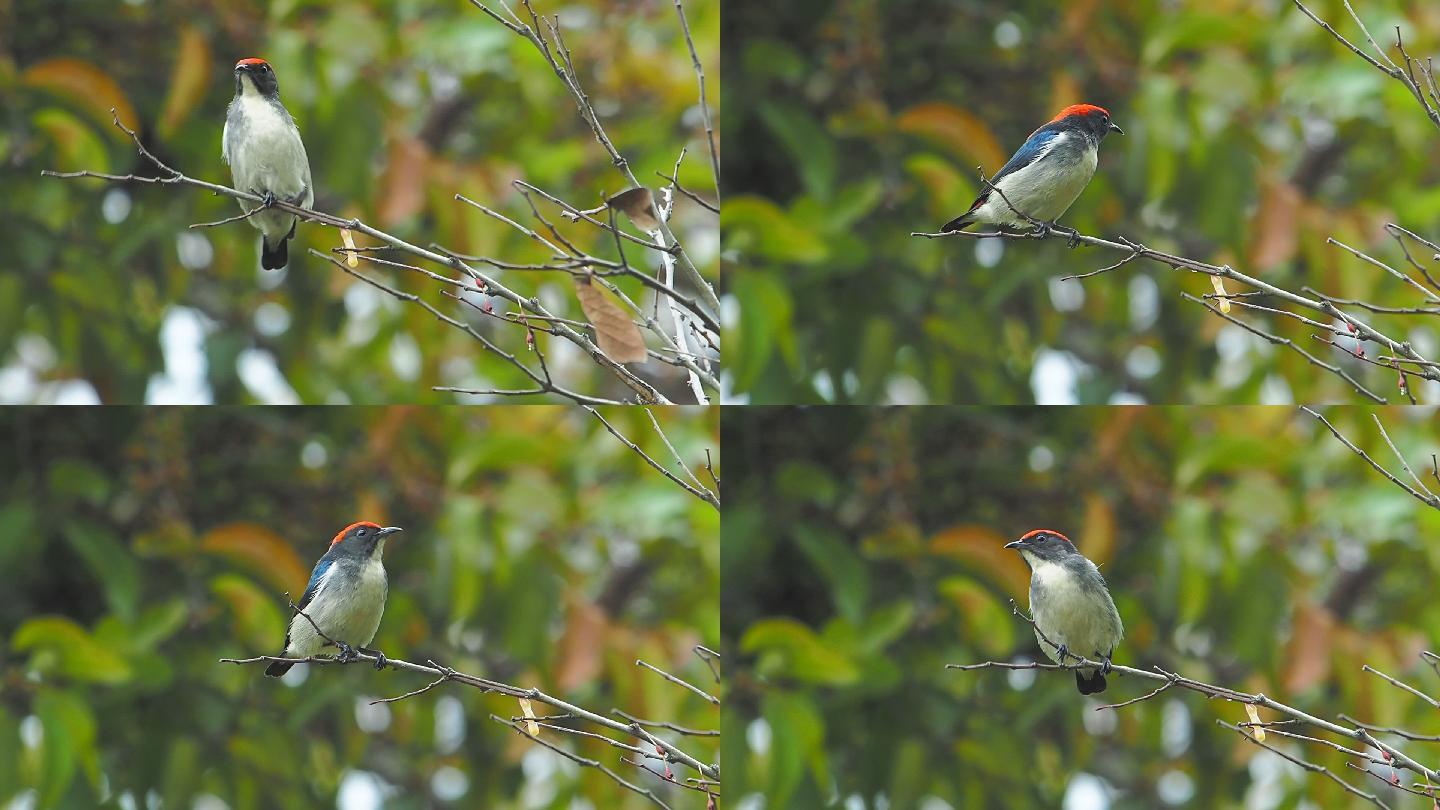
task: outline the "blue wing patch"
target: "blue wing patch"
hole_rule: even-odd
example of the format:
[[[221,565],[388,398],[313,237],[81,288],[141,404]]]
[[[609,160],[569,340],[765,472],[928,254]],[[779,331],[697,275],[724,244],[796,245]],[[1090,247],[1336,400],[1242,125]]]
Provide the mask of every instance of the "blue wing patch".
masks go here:
[[[301,610],[305,609],[310,603],[314,597],[322,579],[333,563],[333,559],[327,554],[319,560],[313,570],[305,591],[298,605]]]
[[[1029,165],[1062,134],[1058,127],[1050,128],[1054,125],[1047,125],[1035,131],[997,174],[990,178],[990,182],[995,183],[1004,177]]]

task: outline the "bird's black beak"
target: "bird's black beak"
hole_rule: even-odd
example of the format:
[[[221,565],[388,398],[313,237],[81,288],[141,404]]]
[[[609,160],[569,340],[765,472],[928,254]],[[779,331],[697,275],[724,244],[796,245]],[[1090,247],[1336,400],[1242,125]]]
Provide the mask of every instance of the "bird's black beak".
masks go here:
[[[399,533],[404,530],[400,527],[386,527],[379,530],[377,534],[377,538],[384,538],[395,533]]]
[[[1119,126],[1112,122],[1109,125],[1109,130],[1115,132],[1119,134],[1125,134],[1123,130]]]
[[[1004,548],[1008,549],[1013,548],[1017,548],[1021,547],[1025,544],[1025,540],[1015,540],[1005,545]]]

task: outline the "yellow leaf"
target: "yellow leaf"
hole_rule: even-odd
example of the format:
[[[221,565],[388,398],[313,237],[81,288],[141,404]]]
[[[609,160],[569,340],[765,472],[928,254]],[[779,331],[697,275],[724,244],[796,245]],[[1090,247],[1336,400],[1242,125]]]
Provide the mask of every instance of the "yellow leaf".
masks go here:
[[[1217,275],[1210,275],[1211,281],[1216,294],[1224,297],[1227,293],[1221,277]],[[1231,310],[1231,305],[1228,298],[1222,297],[1217,299],[1218,305],[1222,313],[1227,313]]]
[[[349,250],[346,254],[346,262],[349,267],[354,268],[358,267],[359,262],[357,257],[353,251],[356,247],[354,241],[352,232],[346,228],[341,228],[340,233],[344,246]]]
[[[181,30],[178,54],[171,76],[170,87],[160,119],[159,132],[162,137],[168,139],[176,132],[204,97],[210,85],[212,70],[212,56],[207,42],[198,29],[192,25],[184,25]]]
[[[1255,704],[1246,703],[1245,708],[1248,716],[1251,723],[1261,723]],[[1265,728],[1258,726],[1251,726],[1251,730],[1256,740],[1263,742],[1266,736]]]
[[[538,724],[533,720],[536,716],[533,710],[532,703],[528,698],[519,698],[518,700],[523,714],[526,718],[530,718],[525,723],[526,731],[533,737],[537,737],[539,732]]]

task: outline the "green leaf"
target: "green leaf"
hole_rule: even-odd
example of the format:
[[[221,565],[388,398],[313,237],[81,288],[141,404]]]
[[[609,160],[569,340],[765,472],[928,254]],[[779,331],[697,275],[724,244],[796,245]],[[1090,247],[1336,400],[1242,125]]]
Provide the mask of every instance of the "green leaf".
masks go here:
[[[859,678],[859,668],[847,656],[828,646],[807,626],[793,619],[781,617],[760,620],[750,626],[741,641],[742,652],[757,654],[756,671],[763,675],[825,685],[842,686],[854,683]]]
[[[824,736],[824,723],[809,695],[773,690],[766,693],[763,703],[762,714],[771,729],[770,772],[766,794],[767,806],[788,807],[790,799],[803,777],[806,763],[819,764],[817,782],[823,785],[823,752],[820,747]]]
[[[211,590],[229,606],[233,621],[234,636],[252,650],[276,650],[282,645],[285,633],[285,619],[274,601],[252,581],[238,574],[222,574],[211,580]]]
[[[837,169],[837,160],[835,144],[829,133],[815,122],[805,110],[797,105],[781,106],[762,100],[757,106],[758,114],[788,153],[792,162],[799,167],[802,183],[809,194],[821,201],[828,201],[832,195]]]
[[[30,663],[40,669],[56,671],[65,676],[82,681],[117,684],[127,680],[131,673],[128,662],[112,649],[102,644],[71,619],[55,616],[42,616],[28,620],[18,628],[12,640],[11,647],[18,652],[35,650]]]
[[[740,330],[729,339],[734,358],[735,386],[737,390],[746,391],[752,387],[770,363],[777,349],[789,360],[792,368],[796,366],[792,326],[792,304],[788,292],[778,280],[767,274],[752,272],[738,273],[733,280],[733,291],[740,304]]]
[[[93,786],[98,786],[100,778],[96,745],[96,724],[89,708],[83,699],[62,690],[43,690],[36,699],[35,710],[42,724],[43,734],[40,751],[41,771],[39,790],[41,807],[56,807],[67,796],[77,765],[83,765]]]
[[[822,234],[798,222],[771,200],[752,195],[737,195],[726,199],[722,209],[721,222],[722,236],[727,250],[741,251],[759,259],[806,264],[813,264],[824,260],[828,254],[827,242]]]
[[[869,595],[869,579],[866,566],[852,546],[831,531],[802,523],[793,527],[793,536],[798,546],[827,582],[839,615],[854,623],[860,623]]]
[[[900,599],[869,613],[860,628],[856,641],[859,651],[867,655],[875,655],[907,632],[914,620],[915,606],[911,600]]]
[[[53,493],[61,496],[77,498],[93,505],[103,504],[109,496],[110,482],[101,470],[88,462],[77,459],[62,458],[50,462],[47,471],[48,486]]]
[[[138,605],[140,585],[140,571],[138,561],[110,531],[88,521],[72,520],[65,525],[64,534],[71,546],[85,562],[100,584],[111,610],[122,619],[129,620],[134,617]]]

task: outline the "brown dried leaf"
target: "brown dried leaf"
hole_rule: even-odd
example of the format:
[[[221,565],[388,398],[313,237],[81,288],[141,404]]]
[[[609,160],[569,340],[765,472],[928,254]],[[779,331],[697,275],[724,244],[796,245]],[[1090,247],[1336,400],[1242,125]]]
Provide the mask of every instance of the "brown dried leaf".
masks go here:
[[[628,189],[610,198],[606,202],[611,208],[625,214],[636,227],[645,232],[655,231],[660,227],[655,209],[653,193],[648,187],[639,186]]]
[[[638,328],[613,300],[587,277],[576,277],[576,293],[584,313],[596,331],[597,341],[602,352],[617,363],[640,363],[648,359],[645,344]]]

